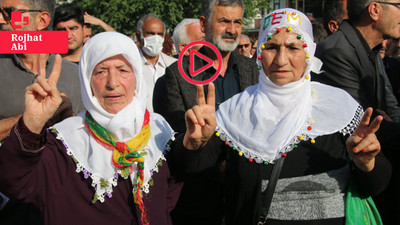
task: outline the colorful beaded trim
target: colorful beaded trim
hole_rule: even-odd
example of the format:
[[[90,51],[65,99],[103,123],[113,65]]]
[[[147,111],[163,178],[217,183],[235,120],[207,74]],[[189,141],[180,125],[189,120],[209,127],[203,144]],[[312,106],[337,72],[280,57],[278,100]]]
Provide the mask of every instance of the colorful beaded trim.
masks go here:
[[[84,179],[92,178],[92,184],[91,186],[95,188],[95,193],[91,202],[93,205],[99,200],[102,204],[105,200],[105,196],[112,199],[113,186],[116,187],[119,174],[123,178],[122,172],[120,168],[116,168],[116,171],[113,177],[106,179],[99,176],[91,173],[83,167],[73,155],[72,152],[59,132],[54,128],[49,129],[56,137],[56,139],[60,140],[66,149],[68,155],[69,155],[76,165],[76,173],[82,173]],[[145,193],[149,193],[149,187],[155,185],[152,177],[155,172],[159,173],[159,167],[163,166],[163,161],[166,161],[164,154],[169,151],[170,151],[170,147],[171,143],[175,140],[174,133],[171,138],[164,148],[165,151],[161,154],[159,159],[154,167],[150,171],[150,179],[146,182],[143,185],[142,191]],[[147,147],[143,149],[142,156],[146,155],[148,149]]]
[[[247,150],[243,147],[233,141],[221,128],[217,127],[215,135],[220,138],[224,142],[226,146],[229,146],[232,150],[237,151],[239,156],[241,157],[243,156],[247,158],[250,163],[254,162],[258,163],[262,163],[267,165],[277,159],[275,159],[270,161],[261,159],[259,156],[253,155]],[[315,144],[316,140],[308,135],[307,133],[313,129],[313,124],[316,122],[312,119],[309,119],[304,129],[300,132],[302,135],[295,136],[289,144],[278,153],[282,157],[286,157],[288,153],[294,149],[298,148],[298,144],[302,141],[310,141],[311,144]],[[345,127],[338,132],[344,135],[349,135],[354,131],[361,120],[364,111],[361,106],[358,106],[355,114],[351,122]]]
[[[225,145],[230,147],[232,150],[237,151],[239,156],[241,157],[245,155],[246,154],[242,151],[241,151],[240,147],[236,145],[230,140],[229,140],[228,136],[223,134],[224,133],[220,129],[216,129],[220,131],[215,132],[215,136],[219,137],[222,141],[223,140]],[[300,141],[305,141],[310,140],[310,143],[314,144],[316,143],[315,139],[311,138],[306,135],[304,136],[295,136],[294,139],[294,144],[290,145],[292,146],[289,151],[286,151],[281,153],[281,157],[286,157],[288,152],[296,148],[298,148],[298,143],[302,142]],[[272,162],[266,161],[255,160],[255,159],[249,155],[250,156],[244,156],[249,159],[247,160],[251,163],[255,161],[258,163],[264,163],[262,164],[267,165]],[[308,124],[307,129],[308,130],[312,130],[312,126]],[[310,124],[314,124],[314,120],[311,119],[309,122]]]

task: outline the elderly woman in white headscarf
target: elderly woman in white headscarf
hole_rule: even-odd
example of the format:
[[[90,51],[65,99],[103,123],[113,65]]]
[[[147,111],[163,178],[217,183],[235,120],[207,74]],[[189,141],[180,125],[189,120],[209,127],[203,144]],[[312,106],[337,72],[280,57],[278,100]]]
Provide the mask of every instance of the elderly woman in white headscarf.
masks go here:
[[[346,192],[351,174],[365,195],[374,195],[383,190],[389,181],[391,169],[385,158],[380,152],[380,146],[375,134],[383,117],[378,117],[369,125],[372,110],[368,109],[365,113],[359,104],[343,90],[311,81],[310,72],[319,72],[322,62],[314,56],[316,45],[313,40],[311,23],[303,13],[293,9],[281,9],[273,12],[262,19],[257,48],[258,63],[260,71],[259,84],[250,87],[220,105],[216,115],[217,126],[215,135],[209,140],[210,134],[202,131],[212,130],[215,120],[212,112],[213,106],[213,96],[209,96],[206,104],[202,88],[198,88],[198,105],[186,113],[188,131],[198,130],[197,135],[186,135],[184,145],[188,150],[174,152],[174,157],[183,158],[181,166],[188,172],[209,168],[220,157],[226,158],[225,176],[226,224],[266,224],[270,225],[281,224],[345,224],[346,200]],[[351,156],[352,163],[347,162]]]
[[[134,42],[126,36],[115,32],[106,32],[94,36],[84,46],[80,62],[80,75],[82,98],[87,111],[57,124],[48,130],[43,129],[44,125],[62,102],[56,86],[59,74],[61,58],[57,56],[57,63],[47,80],[43,73],[26,91],[26,108],[22,118],[16,125],[12,133],[1,146],[0,155],[0,190],[7,195],[35,205],[42,213],[45,224],[171,224],[169,215],[180,193],[180,184],[175,182],[170,172],[166,152],[169,148],[167,143],[173,136],[171,128],[160,115],[149,113],[146,109],[147,95],[142,75],[140,55]]]

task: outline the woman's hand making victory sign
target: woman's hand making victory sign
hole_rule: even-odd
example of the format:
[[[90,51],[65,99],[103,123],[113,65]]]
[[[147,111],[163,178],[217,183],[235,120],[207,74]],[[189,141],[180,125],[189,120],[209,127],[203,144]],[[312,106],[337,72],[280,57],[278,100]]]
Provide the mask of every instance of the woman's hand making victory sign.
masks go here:
[[[359,169],[363,171],[368,172],[372,171],[375,165],[375,156],[380,152],[381,148],[380,144],[376,137],[375,133],[379,128],[381,121],[382,123],[383,118],[382,116],[378,116],[369,124],[373,110],[369,107],[365,112],[362,119],[360,123],[356,129],[351,136],[347,139],[346,144],[347,150],[352,159],[354,163]]]
[[[207,103],[205,97],[203,86],[197,86],[197,105],[190,109],[185,113],[185,118],[187,130],[186,131],[183,143],[186,149],[195,150],[200,148],[204,146],[211,137],[215,131],[216,125],[215,102],[215,87],[213,83],[208,84],[208,90]]]

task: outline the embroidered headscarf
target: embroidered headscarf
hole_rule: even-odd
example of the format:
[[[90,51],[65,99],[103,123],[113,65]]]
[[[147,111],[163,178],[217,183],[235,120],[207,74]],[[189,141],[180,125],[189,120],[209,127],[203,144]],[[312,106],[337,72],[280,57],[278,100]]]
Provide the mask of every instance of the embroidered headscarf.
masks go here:
[[[258,64],[260,69],[259,84],[249,87],[242,93],[237,95],[220,105],[217,117],[219,135],[232,147],[239,150],[239,154],[259,163],[272,163],[283,155],[290,151],[301,141],[309,140],[313,142],[315,138],[322,135],[331,134],[339,131],[345,134],[349,133],[355,128],[363,110],[354,99],[343,90],[311,81],[311,71],[319,73],[323,62],[314,56],[316,45],[313,40],[312,25],[306,15],[294,9],[285,8],[273,11],[261,20],[257,51],[258,56],[260,56],[265,46],[264,44],[278,32],[295,32],[304,43],[303,48],[307,55],[305,61],[307,68],[300,80],[284,85],[277,85],[266,76],[262,63],[262,57],[258,58]],[[340,113],[336,112],[340,107]]]
[[[104,203],[105,196],[112,197],[112,187],[117,185],[118,175],[131,179],[135,194],[138,188],[145,193],[149,193],[149,182],[153,173],[158,171],[157,164],[160,160],[165,160],[163,155],[164,149],[172,134],[172,130],[166,121],[159,115],[146,113],[147,94],[142,73],[142,65],[139,52],[135,44],[128,36],[115,32],[106,32],[95,35],[84,46],[79,64],[80,68],[79,73],[81,84],[82,100],[90,116],[90,121],[83,111],[76,117],[69,118],[54,126],[58,134],[58,138],[62,139],[69,155],[77,161],[77,172],[83,171],[85,178],[92,177],[92,187],[95,187],[94,201],[99,200]],[[92,92],[90,81],[94,67],[105,59],[121,54],[131,64],[136,80],[136,87],[133,99],[128,105],[115,114],[107,112],[100,104]],[[151,136],[146,145],[140,147],[140,153],[144,161],[144,171],[137,171],[136,161],[131,168],[131,176],[127,175],[113,160],[113,151],[107,145],[101,144],[94,133],[83,124],[87,122],[99,124],[105,131],[111,135],[114,142],[121,147],[121,143],[127,143],[141,133],[142,128],[146,123],[150,129]],[[137,173],[141,172],[142,179],[139,183]]]

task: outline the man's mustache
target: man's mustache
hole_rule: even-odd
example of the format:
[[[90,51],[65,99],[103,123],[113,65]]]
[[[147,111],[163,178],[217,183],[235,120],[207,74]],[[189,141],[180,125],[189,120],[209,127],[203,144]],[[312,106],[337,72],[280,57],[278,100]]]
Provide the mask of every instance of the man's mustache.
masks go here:
[[[221,36],[221,38],[225,38],[234,39],[236,40],[238,36],[239,35],[235,34],[223,33]]]

